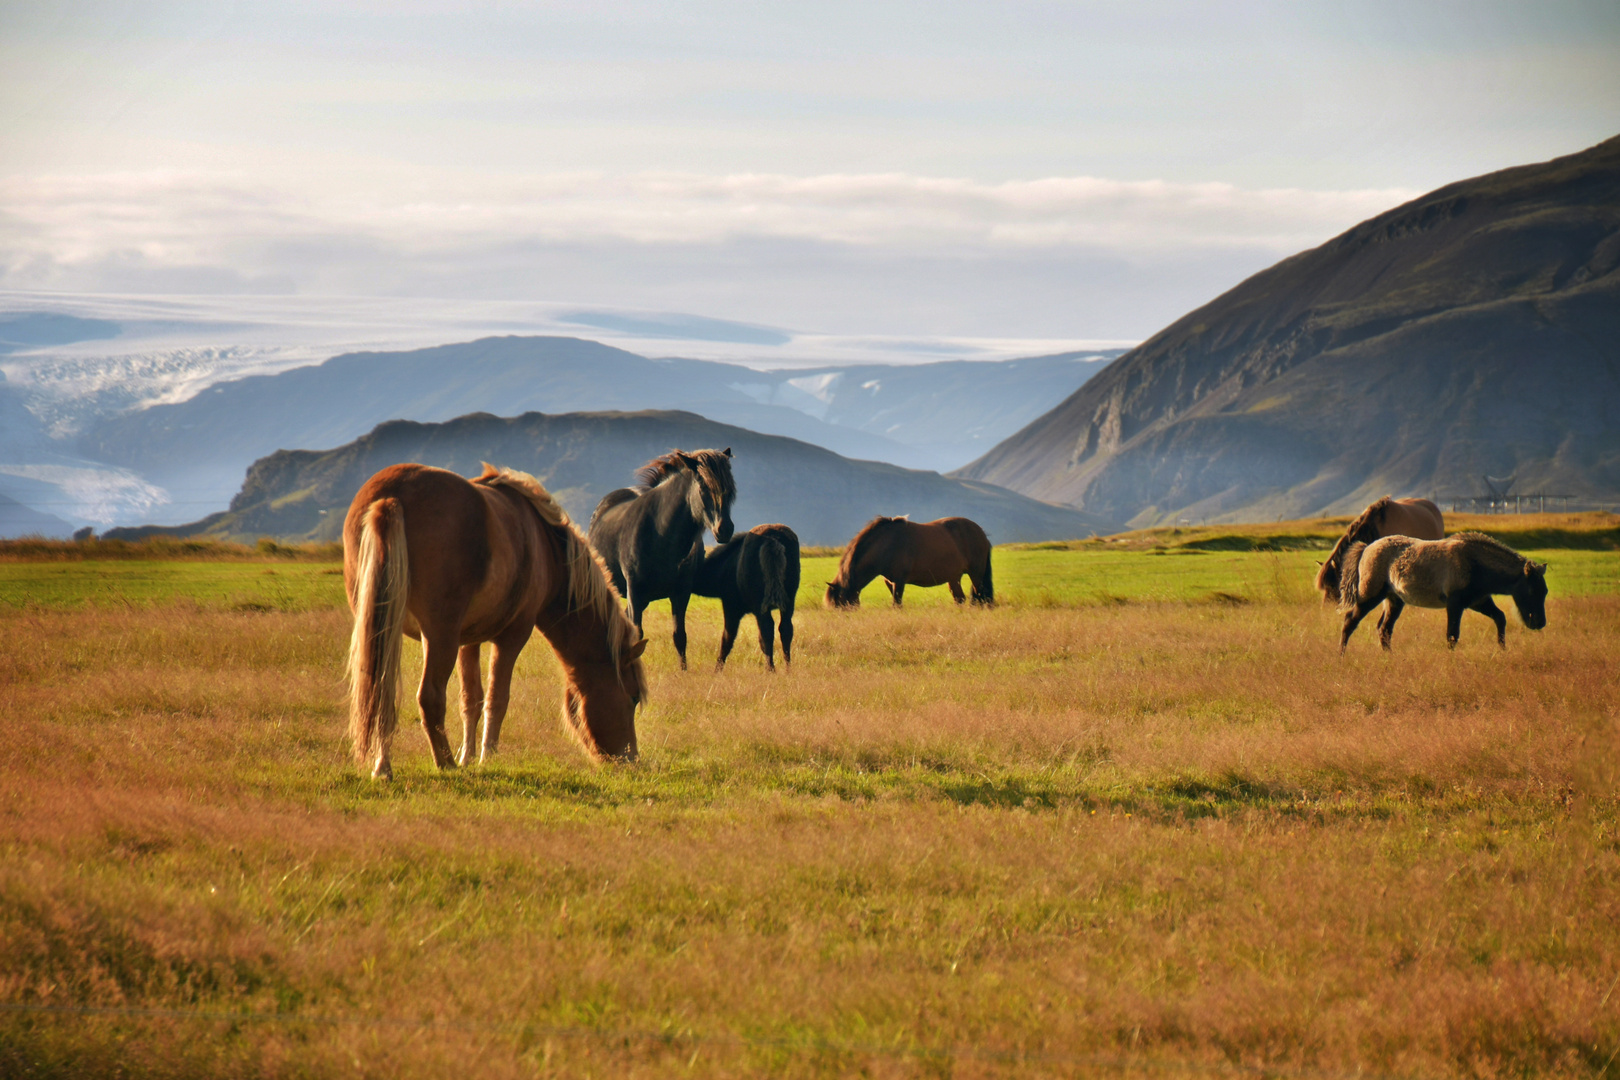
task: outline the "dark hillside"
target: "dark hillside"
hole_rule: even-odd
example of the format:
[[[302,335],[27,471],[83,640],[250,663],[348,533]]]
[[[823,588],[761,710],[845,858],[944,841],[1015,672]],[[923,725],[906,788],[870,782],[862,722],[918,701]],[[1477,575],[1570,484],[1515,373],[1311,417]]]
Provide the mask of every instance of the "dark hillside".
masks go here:
[[[1453,184],[1357,226],[1333,241],[1279,263],[1175,323],[1119,360],[1051,411],[957,473],[1143,525],[1176,519],[1267,520],[1346,512],[1384,493],[1478,495],[1485,475],[1512,479],[1514,491],[1601,498],[1620,494],[1620,138],[1579,154]]]
[[[1050,505],[996,487],[880,463],[850,460],[804,442],[752,432],[679,411],[525,414],[511,419],[476,413],[440,425],[391,420],[354,442],[329,451],[279,451],[255,463],[229,511],[186,526],[109,530],[106,537],[126,540],[156,534],[247,540],[266,535],[289,540],[337,540],[348,504],[366,478],[389,464],[414,460],[475,476],[482,460],[527,471],[538,477],[579,521],[585,522],[603,494],[631,483],[634,468],[671,448],[732,447],[739,497],[732,516],[739,529],[774,520],[791,524],[806,544],[842,544],[875,514],[909,514],[919,520],[958,514],[978,520],[996,542],[1067,538],[1108,530],[1113,523],[1066,508]]]

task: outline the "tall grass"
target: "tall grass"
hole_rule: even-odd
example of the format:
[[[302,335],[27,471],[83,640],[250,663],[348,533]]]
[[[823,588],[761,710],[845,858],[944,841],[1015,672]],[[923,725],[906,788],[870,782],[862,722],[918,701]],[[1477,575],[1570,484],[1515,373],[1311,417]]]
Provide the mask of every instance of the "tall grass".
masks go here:
[[[418,731],[402,727],[393,785],[375,785],[354,770],[343,741],[341,662],[349,622],[340,602],[247,613],[208,599],[0,607],[0,698],[10,738],[0,802],[0,1074],[41,1076],[836,1075],[1069,1075],[1099,1071],[1444,1076],[1599,1075],[1620,1041],[1616,652],[1620,596],[1554,594],[1543,633],[1511,624],[1505,653],[1482,617],[1466,616],[1460,648],[1445,649],[1441,613],[1409,611],[1387,656],[1367,637],[1337,657],[1337,619],[1308,593],[1308,558],[1283,552],[1155,557],[1146,551],[1114,557],[1123,603],[1086,579],[1108,572],[1107,556],[1033,551],[997,563],[1008,601],[992,611],[950,606],[934,591],[841,613],[802,600],[793,672],[769,677],[747,629],[724,674],[707,670],[720,630],[712,606],[693,606],[690,673],[676,671],[663,605],[648,620],[653,695],[640,720],[641,765],[589,767],[560,724],[556,665],[538,639],[520,660],[501,758],[492,766],[438,775]],[[1186,578],[1154,567],[1228,565],[1231,574]]]

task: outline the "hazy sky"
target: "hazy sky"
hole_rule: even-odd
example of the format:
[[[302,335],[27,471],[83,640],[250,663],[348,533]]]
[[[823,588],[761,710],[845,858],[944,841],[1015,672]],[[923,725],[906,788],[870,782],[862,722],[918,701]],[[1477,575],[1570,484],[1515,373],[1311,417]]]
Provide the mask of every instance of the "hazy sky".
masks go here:
[[[1139,339],[1268,264],[1440,183],[1579,150],[1620,132],[1620,3],[1603,2],[1059,3],[1018,2],[606,3],[22,3],[0,0],[0,288],[183,293],[253,292],[526,299],[677,311],[831,332]]]

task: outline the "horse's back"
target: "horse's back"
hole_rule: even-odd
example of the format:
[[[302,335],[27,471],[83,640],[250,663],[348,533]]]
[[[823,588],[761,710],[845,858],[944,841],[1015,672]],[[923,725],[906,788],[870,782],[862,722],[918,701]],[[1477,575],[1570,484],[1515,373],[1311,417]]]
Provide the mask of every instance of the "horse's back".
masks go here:
[[[1389,535],[1370,544],[1362,552],[1360,563],[1363,581],[1387,581],[1389,587],[1404,603],[1421,608],[1445,608],[1450,597],[1466,587],[1469,581],[1469,566],[1463,546],[1456,538],[1428,540],[1402,535]]]
[[[1439,540],[1444,538],[1444,519],[1440,509],[1433,501],[1423,498],[1406,498],[1392,501],[1386,508],[1381,525],[1383,535],[1403,535],[1422,540]]]
[[[450,618],[458,635],[485,635],[504,629],[520,612],[536,606],[534,594],[545,586],[537,516],[519,497],[494,486],[476,485],[455,472],[416,464],[402,464],[383,469],[364,484],[351,504],[344,526],[346,580],[351,578],[366,509],[381,499],[397,499],[403,512],[409,572],[408,610],[418,628]]]

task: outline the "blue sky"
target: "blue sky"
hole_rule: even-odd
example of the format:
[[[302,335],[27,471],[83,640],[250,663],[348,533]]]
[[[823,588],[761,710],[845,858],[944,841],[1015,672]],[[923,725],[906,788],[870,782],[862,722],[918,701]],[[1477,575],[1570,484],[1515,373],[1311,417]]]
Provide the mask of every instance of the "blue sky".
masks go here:
[[[7,118],[0,167],[0,289],[96,292],[410,296],[541,301],[696,314],[822,332],[1138,339],[1256,270],[1420,192],[1469,175],[1578,150],[1620,132],[1620,8],[1611,3],[840,3],[407,3],[0,4],[0,108]]]

